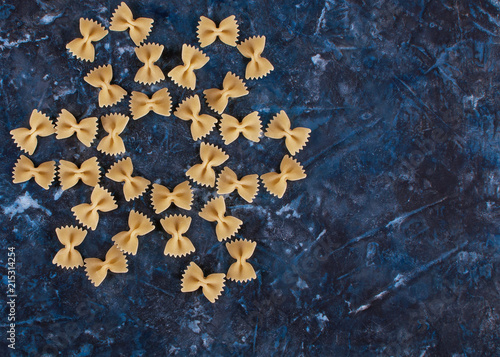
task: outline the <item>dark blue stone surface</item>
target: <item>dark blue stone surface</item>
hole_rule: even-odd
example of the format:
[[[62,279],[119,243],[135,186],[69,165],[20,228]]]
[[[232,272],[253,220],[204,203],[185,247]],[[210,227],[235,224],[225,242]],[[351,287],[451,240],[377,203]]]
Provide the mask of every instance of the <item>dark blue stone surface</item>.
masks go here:
[[[232,260],[215,237],[214,225],[199,218],[196,213],[216,191],[196,186],[189,236],[198,250],[188,258],[174,259],[163,256],[165,238],[147,195],[130,203],[124,200],[120,185],[103,178],[103,184],[115,194],[121,208],[103,215],[97,230],[89,233],[80,250],[84,257],[104,257],[114,234],[127,228],[127,211],[137,209],[152,217],[158,229],[140,240],[138,255],[129,258],[129,274],[111,274],[98,289],[91,284],[82,269],[67,272],[50,263],[60,245],[53,230],[58,226],[76,223],[69,208],[89,199],[91,189],[81,184],[63,193],[58,183],[46,191],[31,182],[13,185],[12,168],[20,153],[8,134],[11,129],[27,125],[30,112],[36,108],[55,118],[63,107],[79,117],[128,111],[128,99],[108,110],[97,107],[97,91],[82,80],[86,72],[98,65],[112,63],[116,82],[128,91],[139,90],[150,94],[166,85],[176,104],[192,93],[167,80],[150,88],[132,81],[139,65],[128,33],[112,32],[96,45],[96,62],[84,64],[68,54],[64,45],[79,35],[78,18],[89,17],[107,25],[118,1],[4,0],[0,6],[0,114],[2,123],[0,157],[2,219],[0,260],[3,277],[1,297],[5,300],[7,247],[14,246],[17,254],[17,338],[15,351],[7,349],[7,309],[0,316],[2,355],[127,356],[197,355],[322,356],[491,356],[500,354],[499,286],[499,125],[500,2],[496,0],[434,0],[218,1],[127,1],[136,16],[152,17],[155,22],[149,41],[166,45],[160,65],[166,72],[179,63],[182,43],[197,45],[196,28],[200,14],[218,21],[234,13],[240,24],[240,39],[263,34],[268,40],[264,54],[276,67],[265,79],[249,81],[250,95],[231,102],[226,112],[239,117],[258,109],[265,125],[281,108],[288,113],[294,125],[312,128],[310,143],[296,156],[306,169],[307,179],[292,183],[281,201],[262,189],[252,205],[231,194],[227,199],[230,213],[245,220],[239,235],[259,242],[252,260],[258,279],[245,284],[227,282],[223,295],[212,305],[200,293],[180,293],[181,272],[192,259],[208,273],[226,272]],[[137,173],[171,187],[185,179],[184,172],[198,161],[198,143],[191,141],[188,124],[173,117],[164,118],[153,113],[128,125],[122,136]],[[276,170],[285,151],[284,142],[264,138],[257,145],[241,139],[225,148],[232,158],[226,163],[241,175]],[[235,49],[218,42],[205,50],[212,60],[199,72],[196,93],[220,85],[227,70],[243,76],[246,62]],[[32,159],[37,163],[53,159],[79,162],[96,154],[106,171],[115,160],[92,149],[87,149],[74,138],[59,141],[53,136],[41,139]],[[215,131],[207,141],[222,145],[220,135]]]

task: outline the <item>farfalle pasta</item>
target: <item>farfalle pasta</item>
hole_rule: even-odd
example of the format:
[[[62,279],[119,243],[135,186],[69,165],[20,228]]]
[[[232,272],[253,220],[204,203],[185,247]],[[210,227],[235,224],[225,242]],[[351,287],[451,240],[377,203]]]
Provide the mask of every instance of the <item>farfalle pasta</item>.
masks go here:
[[[140,18],[134,19],[130,8],[123,1],[117,8],[114,13],[111,19],[109,29],[112,31],[124,31],[128,30],[131,38],[136,46],[141,46],[140,45],[148,36],[151,31],[152,25],[155,20],[148,18]]]
[[[160,222],[165,232],[172,236],[167,242],[163,253],[168,256],[179,257],[186,255],[195,251],[195,248],[190,239],[183,235],[189,230],[191,222],[191,217],[180,215],[174,215],[172,216],[168,216],[161,220]]]
[[[261,134],[261,123],[259,114],[256,110],[243,118],[241,122],[233,116],[226,114],[222,114],[222,118],[220,122],[220,132],[225,144],[228,145],[236,140],[241,133],[245,138],[254,142],[259,142]]]
[[[136,255],[139,243],[138,237],[143,236],[149,233],[154,230],[154,226],[150,219],[145,215],[138,212],[132,209],[129,214],[128,220],[129,230],[118,233],[112,237],[112,240],[119,249],[124,252],[128,254]]]
[[[171,192],[167,187],[159,184],[153,184],[153,187],[151,196],[152,204],[156,214],[159,214],[167,209],[173,204],[182,209],[187,210],[191,210],[192,203],[193,199],[193,195],[191,187],[189,181],[185,181],[175,186]]]
[[[96,88],[100,88],[98,98],[98,102],[100,107],[105,107],[114,105],[122,100],[126,96],[127,92],[120,86],[115,84],[111,84],[113,77],[113,71],[112,66],[109,64],[104,66],[100,66],[90,71],[84,79],[87,83]]]
[[[127,157],[115,163],[109,170],[106,174],[106,177],[116,182],[124,182],[123,190],[126,201],[129,201],[138,197],[139,197],[144,193],[151,182],[143,177],[137,176],[132,176],[133,172],[133,164],[131,158]]]
[[[304,171],[302,167],[299,163],[289,156],[285,155],[282,160],[280,166],[280,173],[275,172],[271,172],[261,175],[261,179],[264,185],[269,192],[279,198],[282,198],[284,194],[287,187],[287,181],[295,181],[303,179],[307,176]]]
[[[189,45],[183,44],[182,49],[182,57],[183,65],[177,66],[170,71],[168,75],[177,85],[188,88],[194,90],[196,86],[196,75],[193,71],[201,68],[209,61],[209,57],[205,55],[202,51],[194,47]]]
[[[53,124],[48,116],[37,110],[33,110],[30,117],[29,122],[30,128],[19,128],[11,130],[10,133],[15,143],[24,151],[30,155],[33,154],[37,146],[38,141],[37,137],[48,137],[56,132]]]
[[[301,150],[306,145],[311,130],[309,128],[299,127],[292,129],[290,120],[286,113],[282,109],[269,123],[265,135],[270,138],[277,139],[285,138],[285,143],[288,150],[292,156]]]
[[[203,272],[199,266],[195,263],[191,262],[184,272],[181,285],[181,292],[193,292],[197,290],[201,287],[203,293],[208,300],[213,303],[216,301],[223,291],[225,279],[225,274],[221,273],[217,273],[211,274],[205,277]]]
[[[83,242],[87,234],[87,231],[78,227],[72,226],[66,226],[64,227],[56,228],[56,234],[59,241],[64,247],[57,252],[53,259],[52,263],[62,268],[71,269],[78,267],[83,266],[84,262],[80,252],[74,248],[78,246]]]
[[[180,119],[186,121],[192,121],[190,129],[193,140],[198,140],[204,137],[210,133],[214,127],[217,121],[216,117],[206,114],[200,114],[201,109],[201,105],[200,100],[198,95],[194,95],[186,99],[181,103],[179,105],[174,113],[175,116]]]
[[[242,55],[247,58],[250,58],[250,61],[247,65],[245,75],[245,79],[255,79],[263,77],[270,73],[274,68],[274,67],[269,60],[261,56],[264,50],[266,40],[265,36],[256,36],[247,39],[239,44],[238,43],[237,48]]]
[[[256,278],[256,274],[253,266],[249,263],[247,261],[253,254],[257,245],[256,242],[250,241],[244,239],[240,239],[233,242],[226,243],[226,247],[228,251],[232,258],[236,259],[236,262],[231,265],[226,275],[228,279],[233,280],[239,282],[245,282]]]
[[[232,216],[226,216],[226,207],[224,199],[222,196],[219,196],[209,201],[208,201],[199,213],[200,217],[210,222],[216,222],[216,235],[218,240],[222,241],[231,237],[237,233],[243,223],[240,219]]]
[[[218,38],[224,43],[230,46],[235,47],[237,42],[239,29],[235,16],[231,15],[220,22],[219,26],[216,25],[214,21],[204,16],[201,16],[197,30],[198,37],[201,47],[205,47],[211,44]]]
[[[81,180],[85,184],[89,186],[94,187],[99,183],[100,171],[100,167],[98,161],[96,157],[91,157],[82,163],[80,167],[70,161],[62,160],[59,161],[59,179],[63,190],[66,190],[74,186]]]
[[[51,161],[45,162],[36,167],[32,161],[24,155],[21,155],[16,163],[14,167],[13,174],[13,183],[20,183],[28,181],[33,177],[37,184],[46,190],[50,187],[55,175],[55,161]]]
[[[205,143],[201,143],[200,148],[200,156],[202,163],[194,165],[186,172],[186,175],[196,182],[204,186],[214,187],[215,183],[215,172],[213,168],[214,167],[222,165],[229,157],[223,150],[214,145]]]
[[[223,89],[214,88],[208,89],[203,91],[206,100],[210,108],[220,114],[224,111],[227,106],[229,98],[236,98],[244,96],[249,93],[243,81],[237,76],[230,72],[228,72],[225,77],[223,81]]]
[[[225,167],[221,172],[218,178],[217,183],[217,194],[227,194],[231,193],[236,189],[238,193],[247,202],[251,203],[257,194],[259,185],[258,182],[258,175],[254,174],[245,176],[240,179],[239,180],[235,172],[228,167]]]
[[[83,38],[77,38],[68,43],[66,47],[70,52],[73,55],[82,60],[87,61],[93,62],[95,58],[95,50],[94,46],[91,42],[97,42],[104,38],[109,32],[100,24],[96,21],[91,20],[83,18],[80,18],[80,32]]]
[[[154,93],[150,99],[146,94],[139,92],[133,90],[130,101],[130,110],[132,114],[132,118],[135,120],[139,119],[143,117],[152,111],[159,115],[165,116],[169,116],[171,112],[171,103],[172,103],[170,94],[167,88],[162,88]]]
[[[88,258],[84,260],[85,268],[87,276],[96,287],[100,285],[103,282],[107,275],[108,271],[115,273],[124,273],[128,272],[126,256],[114,245],[107,251],[106,256],[104,261],[97,258]]]
[[[108,114],[101,117],[101,121],[103,128],[108,134],[108,135],[102,138],[97,147],[97,150],[110,155],[117,155],[125,152],[125,146],[123,141],[120,135],[125,128],[129,120],[129,117],[122,114],[115,114]]]
[[[74,115],[65,109],[62,109],[57,119],[55,128],[56,134],[56,139],[63,139],[68,138],[75,134],[80,142],[84,144],[85,146],[90,147],[97,134],[97,117],[90,117],[81,119],[78,123]]]
[[[92,230],[96,230],[99,220],[99,212],[108,212],[119,208],[110,192],[98,185],[97,184],[94,188],[90,198],[91,204],[85,203],[74,206],[71,210],[78,221],[84,226]]]
[[[165,79],[165,76],[162,70],[154,63],[159,60],[165,46],[153,43],[148,43],[134,49],[138,59],[145,64],[138,70],[134,79],[136,82],[144,84],[153,84]]]

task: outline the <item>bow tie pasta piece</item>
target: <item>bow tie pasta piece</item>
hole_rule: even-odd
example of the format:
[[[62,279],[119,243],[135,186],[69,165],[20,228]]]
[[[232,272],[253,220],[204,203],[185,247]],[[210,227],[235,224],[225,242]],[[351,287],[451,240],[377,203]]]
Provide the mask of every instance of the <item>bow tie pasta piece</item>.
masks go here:
[[[165,116],[169,116],[171,112],[171,97],[169,92],[167,88],[163,88],[155,92],[150,99],[146,94],[139,92],[133,90],[130,101],[130,109],[132,114],[132,118],[136,120],[143,117],[152,111],[159,115]]]
[[[225,274],[221,273],[211,274],[205,277],[200,267],[196,263],[192,262],[190,264],[184,272],[182,279],[181,292],[192,292],[197,290],[201,287],[203,293],[208,300],[213,303],[216,301],[223,291],[225,279]]]
[[[104,66],[100,66],[90,71],[84,79],[88,83],[92,86],[100,89],[98,97],[99,107],[105,107],[115,105],[123,99],[127,93],[123,88],[115,84],[111,84],[111,80],[113,79],[113,73],[112,66],[108,64],[109,65]]]
[[[97,258],[88,258],[84,260],[86,273],[89,278],[94,285],[96,287],[100,285],[106,277],[108,270],[114,273],[124,273],[128,272],[126,256],[115,246],[113,245],[106,254],[106,257],[104,261]]]
[[[240,219],[232,216],[226,216],[226,207],[224,199],[222,196],[219,196],[209,201],[208,201],[199,213],[200,217],[210,222],[217,222],[216,229],[216,233],[218,241],[222,241],[231,237],[237,233],[243,223]]]
[[[200,156],[202,163],[194,165],[186,172],[186,175],[196,182],[204,186],[214,187],[215,183],[215,172],[213,168],[214,167],[222,165],[229,157],[223,150],[214,145],[205,143],[201,143],[200,148]]]
[[[159,184],[153,184],[152,194],[151,196],[152,204],[156,214],[162,213],[164,211],[169,208],[171,204],[175,204],[176,206],[185,210],[191,210],[191,207],[193,199],[193,195],[191,187],[188,180],[186,180],[175,187],[172,192],[167,188]]]
[[[67,226],[65,227],[56,228],[56,234],[59,241],[64,247],[57,252],[53,259],[52,263],[62,268],[71,269],[78,267],[83,266],[83,259],[79,251],[74,248],[80,245],[87,235],[87,231],[74,226]]]
[[[259,142],[261,133],[261,123],[259,114],[256,110],[243,118],[240,123],[235,117],[227,114],[222,114],[222,118],[220,122],[220,131],[225,144],[227,145],[235,141],[241,133],[245,138],[254,142]]]
[[[224,43],[235,48],[238,37],[238,33],[239,31],[237,22],[234,15],[232,15],[221,21],[218,28],[214,21],[203,16],[201,16],[197,30],[198,37],[201,47],[205,47],[213,43],[218,37]]]
[[[66,47],[70,52],[73,55],[82,60],[87,61],[93,62],[95,58],[95,50],[94,46],[91,42],[97,42],[104,38],[109,32],[100,24],[96,21],[80,18],[80,31],[83,38],[76,38],[66,45]]]
[[[141,46],[140,45],[148,36],[151,31],[152,25],[155,20],[148,18],[142,18],[134,19],[130,8],[123,1],[117,8],[112,16],[109,29],[112,31],[124,31],[128,30],[131,38],[136,46]]]
[[[23,155],[22,154],[14,166],[13,175],[13,183],[20,183],[28,181],[33,177],[37,184],[46,190],[50,187],[55,175],[55,161],[51,161],[45,162],[36,167],[30,159]]]
[[[30,155],[32,155],[36,149],[38,140],[37,139],[38,136],[43,137],[50,136],[56,132],[53,124],[48,116],[37,110],[33,110],[29,120],[30,129],[24,128],[18,128],[10,131],[14,141],[22,150]]]
[[[168,256],[181,257],[195,251],[195,247],[189,239],[183,235],[188,231],[191,223],[191,217],[180,215],[174,215],[172,216],[168,216],[160,221],[161,224],[166,233],[172,236],[167,242],[165,247],[164,254]]]
[[[62,139],[71,137],[75,133],[80,142],[82,142],[85,146],[90,147],[97,134],[97,117],[91,117],[83,119],[78,122],[77,121],[73,114],[66,110],[67,109],[62,109],[57,119],[55,130],[57,135],[56,134],[56,139]]]
[[[194,47],[189,45],[183,44],[182,49],[182,60],[184,64],[176,67],[171,70],[168,75],[177,85],[188,88],[194,90],[196,86],[196,76],[194,70],[200,69],[209,61],[209,57],[205,55],[202,51]]]
[[[130,230],[121,232],[113,236],[112,240],[119,249],[124,252],[128,254],[136,255],[139,243],[138,236],[143,236],[149,233],[154,230],[154,226],[150,219],[145,215],[133,210],[129,213],[128,221],[129,229]]]
[[[240,196],[248,202],[251,203],[257,194],[259,185],[258,182],[258,174],[249,175],[245,176],[238,180],[236,173],[228,167],[225,167],[221,172],[218,178],[217,183],[217,194],[227,194],[232,193],[235,189]]]
[[[99,221],[99,211],[104,212],[108,212],[119,208],[110,192],[98,185],[97,184],[94,188],[90,198],[91,202],[90,204],[84,203],[73,207],[71,210],[78,221],[84,226],[92,230],[95,230]]]
[[[85,184],[89,186],[94,187],[98,184],[99,180],[100,172],[100,167],[98,161],[96,157],[92,157],[85,161],[81,164],[80,168],[75,164],[71,162],[64,160],[59,160],[59,179],[63,190],[66,190],[74,186],[81,180]]]
[[[178,107],[174,113],[175,116],[182,120],[187,121],[192,121],[191,126],[191,132],[193,140],[198,140],[204,137],[210,133],[214,127],[217,121],[216,118],[207,114],[200,114],[201,109],[201,105],[200,100],[198,95],[194,95],[184,100]]]
[[[238,45],[237,46],[240,53],[246,58],[250,58],[250,62],[247,64],[245,76],[246,79],[256,79],[267,76],[274,68],[270,61],[265,58],[261,57],[261,55],[264,50],[266,40],[265,36],[256,36],[247,39]]]
[[[138,59],[145,65],[143,67],[139,68],[133,81],[144,84],[153,84],[165,79],[165,76],[161,69],[156,65],[154,63],[159,60],[165,46],[157,44],[152,43],[148,43],[134,49]]]
[[[311,131],[309,128],[299,127],[292,129],[290,120],[286,113],[282,109],[269,123],[265,135],[270,138],[277,139],[285,138],[285,143],[288,150],[292,156],[298,152],[306,145]]]
[[[244,96],[249,93],[243,81],[237,76],[230,72],[228,72],[225,77],[223,81],[223,89],[213,88],[205,90],[204,91],[205,98],[210,108],[220,114],[224,111],[228,103],[228,98],[236,98]]]
[[[115,163],[109,170],[106,174],[106,177],[116,182],[124,182],[123,190],[126,201],[129,201],[136,198],[141,196],[144,193],[151,182],[143,177],[136,176],[132,176],[133,170],[133,164],[131,158],[127,157]]]
[[[111,155],[117,155],[125,152],[125,147],[124,143],[122,139],[119,135],[123,132],[129,120],[129,117],[122,114],[118,114],[108,114],[101,117],[101,121],[103,128],[108,134],[108,135],[102,138],[97,147],[97,150],[106,154]]]
[[[295,181],[303,179],[307,176],[304,171],[301,165],[296,161],[289,156],[285,155],[282,160],[280,166],[281,173],[271,172],[261,175],[262,180],[264,185],[269,192],[279,198],[282,198],[284,194],[287,187],[287,181]]]
[[[255,279],[256,275],[253,266],[246,261],[248,259],[252,256],[256,247],[256,242],[245,240],[240,239],[233,242],[226,243],[226,247],[229,253],[236,261],[230,267],[227,274],[227,278],[239,282],[244,282]]]

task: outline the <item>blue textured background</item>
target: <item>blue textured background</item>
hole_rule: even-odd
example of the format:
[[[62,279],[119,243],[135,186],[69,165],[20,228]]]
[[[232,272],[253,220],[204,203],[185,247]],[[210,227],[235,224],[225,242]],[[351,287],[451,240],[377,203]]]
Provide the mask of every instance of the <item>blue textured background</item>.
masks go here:
[[[166,72],[179,63],[182,43],[197,45],[196,27],[200,14],[218,21],[234,13],[240,24],[240,39],[255,35],[267,36],[265,55],[276,68],[267,78],[248,82],[250,95],[232,102],[226,112],[240,116],[258,109],[265,124],[283,108],[295,124],[313,129],[309,145],[297,155],[307,171],[308,179],[292,183],[281,201],[262,190],[253,205],[232,194],[228,197],[229,212],[245,221],[239,235],[259,242],[252,261],[259,279],[245,284],[229,283],[217,303],[211,304],[199,293],[180,293],[180,273],[192,258],[207,272],[225,272],[232,262],[224,246],[215,239],[214,225],[197,218],[197,211],[215,191],[196,187],[190,236],[197,249],[194,255],[179,260],[163,256],[165,240],[160,229],[141,239],[138,255],[129,259],[129,274],[111,274],[99,288],[93,288],[82,269],[67,272],[50,263],[60,246],[54,234],[55,227],[75,223],[69,208],[88,199],[91,189],[81,184],[63,193],[57,183],[46,192],[33,182],[13,186],[10,172],[20,153],[8,134],[11,129],[26,125],[34,107],[55,118],[63,107],[80,117],[118,111],[127,113],[128,99],[109,110],[97,108],[97,92],[82,80],[93,66],[112,63],[116,82],[128,90],[154,91],[165,86],[171,91],[175,104],[190,94],[168,81],[150,88],[132,82],[139,65],[128,33],[112,32],[96,45],[97,57],[93,64],[83,63],[68,55],[64,45],[79,35],[78,18],[89,17],[106,25],[119,1],[3,1],[0,7],[0,111],[2,123],[0,157],[2,219],[0,260],[4,278],[1,291],[5,291],[7,246],[16,246],[18,283],[17,356],[59,353],[66,356],[241,355],[335,355],[482,356],[499,355],[499,186],[498,103],[500,2],[496,0],[348,1],[214,1],[127,1],[135,15],[156,20],[149,40],[166,46],[160,65]],[[130,123],[122,135],[138,174],[171,187],[184,179],[185,170],[198,161],[198,144],[191,140],[187,122],[151,115]],[[112,235],[127,228],[127,212],[134,207],[150,215],[158,226],[160,217],[150,209],[149,194],[131,203],[125,203],[120,185],[103,178],[104,185],[115,193],[121,209],[103,215],[97,230],[89,233],[80,250],[85,257],[104,257]],[[227,164],[240,174],[261,173],[276,169],[285,151],[283,142],[264,138],[257,145],[241,139],[225,148],[231,157]],[[199,72],[196,93],[219,85],[228,69],[244,76],[245,60],[232,48],[217,42],[205,50],[212,60]],[[67,159],[78,162],[96,154],[106,170],[114,161],[72,139],[58,140],[53,136],[41,139],[32,160]],[[5,332],[1,332],[1,355],[8,354]],[[220,135],[214,132],[208,141],[222,145]],[[6,312],[0,316],[1,331],[7,328]]]

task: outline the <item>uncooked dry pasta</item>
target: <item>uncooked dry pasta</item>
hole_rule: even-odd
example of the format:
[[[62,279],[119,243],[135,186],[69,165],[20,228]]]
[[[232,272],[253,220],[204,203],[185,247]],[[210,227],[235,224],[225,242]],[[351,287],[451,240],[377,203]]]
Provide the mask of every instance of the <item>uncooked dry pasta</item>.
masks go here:
[[[257,194],[259,185],[258,182],[258,174],[246,175],[239,180],[235,172],[228,167],[225,167],[221,172],[217,180],[217,194],[227,194],[231,193],[236,189],[238,193],[247,202],[251,203]]]
[[[84,260],[85,268],[88,277],[91,281],[96,287],[100,285],[107,276],[108,271],[115,273],[124,273],[128,272],[126,256],[114,245],[107,251],[106,256],[104,261],[97,258],[88,258]]]
[[[218,240],[222,241],[231,237],[235,235],[238,231],[243,223],[240,219],[232,216],[226,216],[226,207],[224,199],[222,196],[217,196],[219,197],[214,198],[206,203],[199,213],[200,217],[210,222],[216,222],[216,235]]]
[[[236,98],[244,96],[248,94],[249,92],[246,87],[244,82],[239,77],[232,73],[228,72],[225,77],[223,81],[223,89],[214,88],[208,89],[203,91],[207,102],[210,108],[220,114],[224,111],[227,106],[229,98]]]
[[[132,209],[129,214],[128,220],[129,230],[120,232],[114,235],[111,239],[120,250],[128,254],[136,255],[139,243],[138,237],[143,236],[149,233],[154,230],[154,226],[150,219],[145,215]]]
[[[56,228],[56,234],[59,241],[64,247],[57,252],[53,259],[52,263],[62,268],[71,269],[83,266],[84,262],[80,252],[74,248],[78,246],[83,242],[87,234],[87,231],[78,227],[71,226],[62,227]]]
[[[140,46],[140,45],[148,36],[151,30],[154,20],[149,18],[140,18],[134,19],[131,11],[129,7],[123,2],[117,7],[117,8],[113,14],[110,23],[110,31],[124,31],[129,30],[129,34],[136,46]]]
[[[139,119],[143,117],[152,111],[159,115],[165,116],[169,116],[171,111],[171,97],[169,92],[167,88],[162,88],[154,93],[150,98],[145,94],[137,91],[133,91],[130,100],[130,110],[132,114],[132,118],[135,120]]]
[[[95,50],[94,46],[91,42],[97,42],[104,38],[109,32],[100,24],[96,21],[83,18],[80,18],[80,25],[79,25],[82,38],[76,38],[66,45],[66,47],[71,54],[82,60],[87,61],[93,62],[95,58]]]
[[[236,261],[236,262],[231,265],[226,275],[228,279],[233,280],[239,282],[245,282],[256,278],[256,274],[253,266],[249,263],[247,261],[253,254],[255,250],[257,243],[243,239],[240,239],[235,241],[226,243],[226,247],[229,253]]]
[[[202,163],[192,166],[186,173],[186,175],[196,182],[204,186],[214,187],[216,178],[215,173],[213,167],[219,166],[223,164],[229,157],[223,150],[212,144],[201,143],[200,148],[200,156]]]
[[[101,121],[103,128],[108,134],[108,135],[102,138],[97,147],[97,150],[110,155],[117,155],[125,152],[125,146],[123,141],[120,135],[125,128],[129,120],[129,117],[122,114],[108,114],[101,117]]]
[[[81,119],[78,123],[74,115],[65,109],[62,109],[61,112],[57,118],[55,129],[56,133],[56,139],[63,139],[68,138],[75,134],[80,142],[82,142],[85,146],[90,147],[97,134],[97,117],[90,117]]]
[[[160,58],[165,46],[153,43],[148,43],[134,49],[138,59],[144,64],[137,72],[134,81],[144,84],[153,84],[165,79],[165,76],[163,72],[160,67],[155,64]]]
[[[163,228],[171,237],[167,242],[164,251],[165,255],[176,257],[181,257],[186,255],[195,251],[195,248],[190,239],[183,235],[189,230],[191,222],[191,217],[180,215],[174,215],[172,216],[168,216],[161,220],[160,222]]]
[[[306,144],[308,140],[310,132],[310,128],[298,127],[291,129],[291,121],[283,109],[269,122],[265,135],[266,136],[275,139],[285,138],[285,143],[288,150],[292,156],[301,150]]]
[[[225,274],[221,273],[217,273],[211,274],[205,277],[203,272],[199,266],[195,263],[191,262],[184,272],[182,279],[181,288],[181,292],[192,292],[197,290],[201,287],[204,295],[210,302],[214,303],[222,293],[224,286],[225,278]]]
[[[266,40],[265,36],[256,36],[249,38],[237,45],[239,51],[245,58],[250,58],[250,62],[247,65],[245,75],[245,79],[256,79],[261,78],[268,75],[274,68],[274,67],[269,60],[261,56],[264,49]]]
[[[28,181],[33,178],[38,185],[47,190],[50,186],[55,176],[55,161],[50,161],[42,163],[36,167],[31,160],[24,155],[21,155],[15,165],[13,172],[13,183],[20,183]]]
[[[50,136],[56,132],[53,124],[48,116],[37,110],[33,110],[30,117],[29,122],[30,128],[19,128],[11,130],[10,133],[15,143],[24,151],[30,155],[34,153],[38,143],[37,136],[43,137]]]
[[[152,204],[156,214],[161,213],[167,209],[173,204],[178,207],[185,210],[191,210],[191,207],[193,199],[193,193],[189,181],[186,180],[174,187],[175,188],[171,191],[166,187],[162,185],[158,184],[153,184],[153,187],[151,197]]]
[[[219,26],[216,25],[214,21],[204,16],[201,16],[197,30],[198,37],[201,47],[205,47],[211,44],[218,38],[224,43],[230,46],[235,47],[237,42],[239,29],[235,16],[231,15],[220,22]]]
[[[122,100],[128,93],[120,86],[116,84],[111,84],[113,77],[113,71],[112,66],[109,64],[104,66],[100,66],[90,71],[84,79],[87,83],[96,88],[100,88],[98,96],[98,102],[100,107],[112,106],[116,104]]]
[[[168,75],[177,85],[188,88],[194,90],[196,86],[196,76],[194,70],[200,69],[209,61],[209,57],[205,55],[202,51],[194,47],[189,45],[183,44],[182,49],[182,57],[183,65],[177,66],[170,71]]]
[[[278,197],[278,198],[282,198],[284,194],[287,187],[287,181],[295,181],[303,179],[307,176],[304,171],[301,165],[295,160],[289,156],[285,155],[282,160],[280,166],[280,173],[275,172],[271,172],[261,175],[261,179],[266,189],[272,194]]]
[[[100,167],[98,161],[96,157],[91,157],[82,163],[80,167],[70,161],[62,160],[59,161],[59,179],[63,190],[66,190],[74,186],[81,180],[85,184],[89,186],[94,187],[98,184],[100,175]]]
[[[126,201],[129,201],[136,198],[140,196],[144,193],[151,182],[143,177],[137,176],[132,176],[133,172],[133,164],[131,158],[127,157],[113,164],[106,174],[106,177],[116,182],[123,182],[123,190]]]
[[[99,220],[99,212],[108,212],[119,208],[110,192],[98,185],[96,185],[93,190],[90,198],[91,204],[83,203],[73,207],[71,210],[78,221],[84,226],[92,230],[96,230]]]
[[[225,144],[227,145],[233,142],[238,138],[240,134],[249,140],[256,142],[260,142],[261,130],[261,123],[259,113],[255,111],[245,116],[241,121],[230,115],[226,114],[222,114],[222,118],[220,122],[220,132]]]
[[[198,140],[204,137],[210,133],[214,127],[217,121],[216,117],[206,114],[200,114],[201,109],[201,105],[200,100],[198,95],[194,95],[185,99],[183,102],[181,102],[174,113],[175,116],[180,119],[186,121],[192,121],[190,129],[193,140]]]

